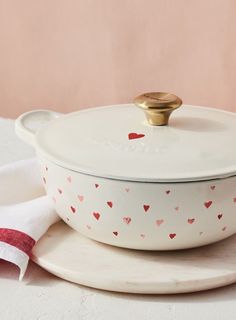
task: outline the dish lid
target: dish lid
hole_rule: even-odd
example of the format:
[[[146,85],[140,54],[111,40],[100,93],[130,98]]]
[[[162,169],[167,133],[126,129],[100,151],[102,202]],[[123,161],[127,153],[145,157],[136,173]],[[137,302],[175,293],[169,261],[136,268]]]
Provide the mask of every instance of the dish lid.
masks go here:
[[[68,114],[55,119],[37,133],[36,138],[37,152],[56,164],[66,168],[86,174],[114,179],[135,181],[154,182],[174,182],[207,180],[228,177],[236,174],[236,150],[235,146],[236,130],[236,114],[211,108],[184,105],[173,113],[168,126],[167,124],[171,111],[181,106],[181,100],[173,95],[162,93],[148,93],[135,98],[135,104],[144,109],[146,113],[146,120],[142,110],[133,104],[118,105],[88,109]]]

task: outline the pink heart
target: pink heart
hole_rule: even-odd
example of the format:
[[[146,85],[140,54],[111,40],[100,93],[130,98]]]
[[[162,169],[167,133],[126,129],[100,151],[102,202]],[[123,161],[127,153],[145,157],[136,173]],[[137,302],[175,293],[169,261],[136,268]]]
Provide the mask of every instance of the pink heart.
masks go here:
[[[222,218],[223,214],[220,214],[217,216],[219,220]]]
[[[72,205],[70,208],[73,213],[77,212],[76,211],[76,207],[75,209]]]
[[[125,191],[128,192],[130,191],[130,188],[125,188]]]
[[[118,236],[118,232],[116,231],[115,231],[112,233],[116,236]]]
[[[164,220],[162,219],[158,219],[160,220],[156,220],[157,227],[158,226],[160,226],[163,222],[164,224]]]
[[[83,195],[79,195],[77,196],[80,202],[83,202],[84,198],[84,196]]]
[[[67,180],[70,184],[72,180],[71,176],[70,175],[69,177],[68,175]]]
[[[130,223],[132,219],[129,217],[123,217],[123,220],[127,225],[130,224]]]
[[[188,223],[191,224],[193,224],[195,220],[193,217],[192,219],[188,219]]]
[[[227,228],[227,226],[224,226],[222,229],[222,231],[225,231]]]
[[[113,205],[112,201],[108,201],[107,204],[111,209],[113,206]]]
[[[100,213],[96,212],[93,212],[93,215],[97,221],[98,220],[100,219]]]
[[[174,210],[179,211],[179,207],[178,206],[174,208],[176,209]]]
[[[131,133],[128,134],[128,139],[130,140],[135,139],[139,139],[144,137],[145,135],[145,134]]]
[[[145,234],[140,234],[140,236],[143,240],[145,238]]]
[[[204,204],[207,209],[212,205],[212,201],[208,201],[204,203]]]
[[[236,203],[236,197],[233,199],[234,203]]]
[[[149,210],[150,206],[148,205],[143,205],[144,211],[147,212]]]
[[[214,185],[210,187],[212,191],[213,190],[216,188],[216,187]]]
[[[174,233],[170,233],[172,234],[169,234],[170,239],[171,239],[175,238],[176,234]]]

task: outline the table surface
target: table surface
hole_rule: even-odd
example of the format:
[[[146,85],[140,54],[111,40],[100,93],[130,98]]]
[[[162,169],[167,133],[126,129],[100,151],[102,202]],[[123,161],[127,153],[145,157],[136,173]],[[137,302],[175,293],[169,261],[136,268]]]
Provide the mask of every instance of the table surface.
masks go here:
[[[26,320],[30,319],[45,320],[67,320],[88,320],[92,319],[101,320],[133,319],[138,320],[150,319],[173,320],[197,319],[218,320],[224,319],[231,320],[235,319],[236,311],[236,284],[222,288],[209,291],[190,294],[174,295],[137,295],[114,293],[91,289],[67,282],[56,277],[48,273],[32,262],[31,261],[25,277],[22,282],[18,282],[18,271],[17,267],[0,259],[0,320]],[[22,142],[15,136],[13,120],[0,119],[0,165],[6,164],[14,161],[30,157],[34,155],[33,150]]]

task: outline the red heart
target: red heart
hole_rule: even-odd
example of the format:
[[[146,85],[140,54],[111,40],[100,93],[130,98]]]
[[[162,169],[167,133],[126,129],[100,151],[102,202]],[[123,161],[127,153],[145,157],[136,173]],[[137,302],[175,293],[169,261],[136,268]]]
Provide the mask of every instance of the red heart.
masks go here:
[[[129,133],[128,136],[129,140],[135,139],[139,139],[144,137],[145,135],[145,134],[131,133]]]
[[[43,181],[46,185],[46,179],[47,178],[43,177]]]
[[[167,195],[170,194],[170,190],[167,190],[166,193]]]
[[[212,191],[213,190],[215,189],[215,186],[212,186],[210,187]]]
[[[217,216],[219,220],[222,218],[223,214],[220,214]]]
[[[113,207],[113,203],[110,201],[108,201],[107,204],[111,209]]]
[[[62,194],[62,190],[61,189],[57,189],[60,194]]]
[[[188,223],[191,224],[193,224],[195,220],[193,217],[192,219],[188,219]]]
[[[99,220],[100,218],[100,214],[97,212],[93,212],[93,216],[97,219],[95,220]]]
[[[131,218],[129,217],[124,217],[123,220],[127,225],[131,222]]]
[[[118,236],[118,232],[116,231],[115,231],[112,233],[116,236]]]
[[[158,226],[159,226],[165,221],[162,219],[158,219],[160,220],[156,220],[157,227]]]
[[[169,234],[170,239],[171,239],[175,238],[176,234],[174,233],[170,233],[172,234]]]
[[[150,206],[148,205],[143,205],[144,211],[147,212],[149,210]]]
[[[95,187],[98,188],[99,186],[99,184],[95,184]]]
[[[73,213],[77,212],[76,211],[76,207],[75,209],[72,205],[70,208]]]
[[[212,201],[208,201],[204,203],[204,204],[207,209],[212,205]]]

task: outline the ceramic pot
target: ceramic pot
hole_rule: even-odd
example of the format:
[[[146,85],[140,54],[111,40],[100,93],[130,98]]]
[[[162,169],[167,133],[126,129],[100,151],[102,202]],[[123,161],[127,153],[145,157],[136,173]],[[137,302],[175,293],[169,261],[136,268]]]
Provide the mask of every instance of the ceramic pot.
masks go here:
[[[144,109],[146,116],[146,120],[142,110],[131,104],[94,108],[63,115],[47,110],[37,110],[23,114],[16,121],[16,132],[25,141],[34,146],[41,165],[42,178],[47,193],[51,198],[60,217],[70,226],[85,236],[104,243],[127,248],[147,250],[171,250],[195,247],[213,243],[236,233],[236,152],[234,147],[236,134],[236,114],[211,108],[184,105],[180,109],[181,100],[173,95],[161,93],[147,93],[135,99],[135,104]],[[169,121],[170,113],[177,108]]]

